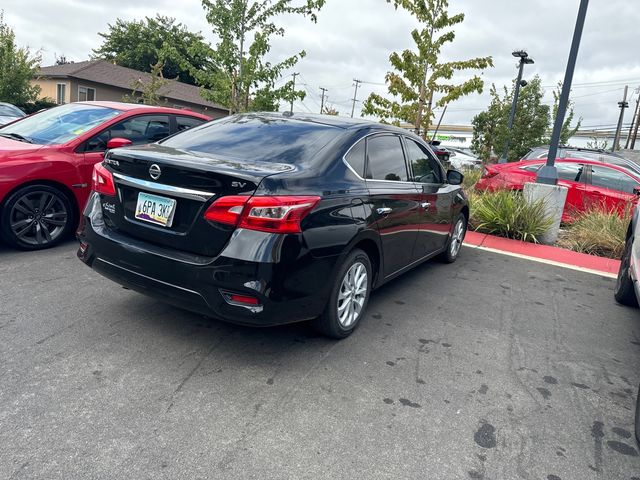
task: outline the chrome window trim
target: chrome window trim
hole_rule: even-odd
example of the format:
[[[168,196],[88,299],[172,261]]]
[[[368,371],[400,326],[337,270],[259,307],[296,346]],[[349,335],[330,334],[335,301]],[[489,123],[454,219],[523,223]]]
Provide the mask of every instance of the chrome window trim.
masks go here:
[[[362,178],[348,162],[346,157],[354,147],[358,143],[372,136],[385,135],[390,135],[397,136],[400,140],[402,148],[404,149],[404,136],[402,133],[380,131],[369,133],[362,137],[352,144],[342,157],[342,161],[347,167],[358,179],[368,183],[369,182],[378,182],[391,183],[410,184],[415,185],[416,182],[410,180],[404,181],[399,181],[379,179],[368,179]],[[365,167],[366,165],[366,157],[365,159]],[[405,159],[405,167],[406,165],[406,157]],[[403,151],[403,157],[404,155],[404,150]]]
[[[182,198],[205,202],[216,195],[210,192],[195,190],[152,182],[128,176],[116,172],[112,172],[113,176],[118,180],[116,183],[132,187],[139,188],[157,193],[162,193],[171,195]]]

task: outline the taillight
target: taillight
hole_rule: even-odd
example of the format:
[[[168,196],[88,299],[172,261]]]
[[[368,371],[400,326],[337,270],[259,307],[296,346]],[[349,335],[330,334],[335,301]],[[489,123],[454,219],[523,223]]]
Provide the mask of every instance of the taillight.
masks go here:
[[[208,209],[205,213],[205,219],[253,230],[277,233],[301,233],[301,222],[321,198],[317,196],[256,196],[252,197],[240,196],[229,196],[218,198]]]
[[[113,175],[100,163],[94,165],[92,177],[92,190],[99,193],[111,196],[115,196],[116,192]]]
[[[499,172],[494,170],[490,170],[486,167],[484,167],[482,175],[482,178],[491,178],[497,175]]]
[[[205,213],[204,217],[208,220],[230,225],[237,226],[244,207],[250,196],[226,196],[218,199],[209,207]]]

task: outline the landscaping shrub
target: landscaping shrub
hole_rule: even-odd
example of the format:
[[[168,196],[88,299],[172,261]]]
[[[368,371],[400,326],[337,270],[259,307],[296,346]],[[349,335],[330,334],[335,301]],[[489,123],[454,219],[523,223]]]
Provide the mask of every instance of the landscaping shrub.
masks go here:
[[[462,185],[465,192],[472,190],[477,182],[480,178],[482,174],[482,169],[468,169],[463,171],[464,177]]]
[[[631,217],[631,207],[622,213],[615,209],[608,209],[600,204],[586,211],[575,215],[573,222],[568,225],[558,245],[580,252],[612,258],[620,258],[625,244],[626,233]]]
[[[524,241],[538,243],[538,238],[549,230],[554,221],[546,215],[543,199],[529,204],[520,192],[502,190],[494,192],[473,193],[470,200],[471,224],[478,231]]]

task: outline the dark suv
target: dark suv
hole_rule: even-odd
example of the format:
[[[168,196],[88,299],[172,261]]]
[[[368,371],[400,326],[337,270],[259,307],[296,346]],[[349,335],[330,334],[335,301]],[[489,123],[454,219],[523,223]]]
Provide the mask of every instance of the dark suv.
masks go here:
[[[321,332],[339,339],[349,335],[359,323],[373,289],[437,254],[448,263],[456,260],[464,237],[469,213],[459,171],[445,171],[423,140],[401,129],[374,123],[326,116],[265,114],[249,114],[228,117],[193,129],[148,146],[111,150],[94,170],[93,193],[85,209],[78,235],[80,241],[79,258],[98,272],[123,285],[181,307],[235,323],[260,326],[312,320]]]

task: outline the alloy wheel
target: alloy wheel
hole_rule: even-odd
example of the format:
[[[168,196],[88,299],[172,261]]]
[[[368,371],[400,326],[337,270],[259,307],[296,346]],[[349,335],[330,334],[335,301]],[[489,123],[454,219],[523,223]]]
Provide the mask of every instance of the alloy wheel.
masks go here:
[[[464,233],[465,222],[461,217],[456,224],[452,236],[450,246],[450,253],[451,257],[455,258],[459,251],[463,241],[464,237]]]
[[[361,313],[367,297],[368,281],[368,277],[367,270],[364,264],[360,262],[355,262],[347,271],[343,278],[338,295],[337,306],[337,315],[340,325],[344,328],[348,328],[354,325]]]
[[[24,194],[14,203],[9,214],[9,226],[12,232],[19,241],[29,245],[46,245],[54,241],[64,233],[69,217],[69,213],[62,199],[57,195],[49,191],[43,191],[36,190]]]

